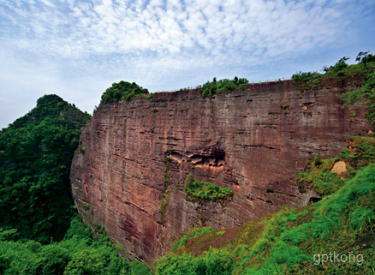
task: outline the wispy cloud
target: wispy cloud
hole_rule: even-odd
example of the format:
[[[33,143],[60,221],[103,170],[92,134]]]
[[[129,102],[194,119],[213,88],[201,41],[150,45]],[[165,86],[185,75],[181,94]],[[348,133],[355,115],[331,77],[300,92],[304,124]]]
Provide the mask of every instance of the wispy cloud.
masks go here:
[[[237,55],[248,53],[270,57],[304,51],[319,46],[323,46],[336,40],[343,32],[343,24],[364,9],[354,4],[350,13],[346,13],[347,3],[340,1],[254,1],[242,1],[238,0],[226,1],[161,1],[157,0],[145,1],[120,1],[104,0],[100,2],[75,1],[53,2],[45,0],[32,3],[7,2],[1,11],[2,17],[13,23],[2,31],[11,37],[16,37],[22,42],[20,47],[44,55],[49,54],[69,58],[80,58],[93,54],[108,54],[115,53],[133,56],[145,55],[162,56],[175,56],[196,54],[215,57],[221,62],[232,62],[233,57],[221,54],[232,51]]]
[[[22,78],[32,85],[32,79],[40,79],[40,85],[34,83],[36,87],[50,85],[57,82],[64,87],[64,91],[72,87],[71,81],[75,81],[77,86],[91,77],[93,82],[104,83],[91,92],[96,93],[98,98],[104,89],[105,81],[117,81],[121,79],[138,82],[152,90],[168,89],[196,85],[213,77],[232,77],[236,74],[257,80],[261,78],[283,76],[291,72],[282,68],[287,68],[291,60],[315,58],[323,52],[347,48],[352,50],[358,42],[362,43],[367,39],[374,42],[374,38],[365,37],[361,32],[365,30],[374,36],[374,19],[375,3],[371,0],[352,1],[338,0],[304,0],[300,1],[278,0],[272,1],[254,0],[250,1],[236,0],[185,0],[181,1],[175,0],[124,1],[120,0],[76,0],[56,1],[52,0],[12,1],[0,0],[0,56],[6,56],[6,63],[2,63],[2,71],[18,74],[17,64],[23,64],[31,71],[22,73]],[[9,77],[0,76],[0,85],[10,86]],[[29,77],[36,72],[40,73],[39,77]],[[49,70],[50,63],[54,65],[54,70]]]

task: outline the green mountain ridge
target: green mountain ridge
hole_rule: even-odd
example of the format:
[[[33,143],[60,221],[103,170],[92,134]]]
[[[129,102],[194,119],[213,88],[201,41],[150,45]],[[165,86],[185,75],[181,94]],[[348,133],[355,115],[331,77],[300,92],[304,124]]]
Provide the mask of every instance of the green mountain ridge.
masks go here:
[[[80,129],[90,120],[91,116],[82,112],[56,95],[45,95],[39,99],[35,108],[0,132],[0,274],[103,274],[149,274],[149,269],[140,262],[129,262],[119,256],[121,249],[112,244],[102,228],[96,228],[96,233],[84,226],[78,215],[70,195],[69,172],[72,158],[78,146]]]

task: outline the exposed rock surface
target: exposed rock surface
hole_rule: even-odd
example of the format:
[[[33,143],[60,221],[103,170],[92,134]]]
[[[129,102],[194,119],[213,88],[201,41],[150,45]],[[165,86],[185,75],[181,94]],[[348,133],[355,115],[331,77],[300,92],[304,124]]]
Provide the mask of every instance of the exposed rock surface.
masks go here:
[[[340,161],[336,162],[331,170],[331,172],[335,173],[342,177],[344,177],[347,173],[346,163],[343,161]]]
[[[310,193],[300,194],[295,183],[295,173],[302,172],[309,157],[318,152],[323,158],[335,156],[346,147],[346,142],[342,137],[360,133],[365,135],[369,129],[364,116],[365,110],[356,109],[357,117],[350,117],[350,111],[341,108],[342,103],[337,96],[344,90],[335,88],[301,92],[288,81],[270,83],[252,84],[230,94],[221,94],[211,98],[202,98],[197,90],[172,93],[158,93],[151,99],[140,98],[116,104],[100,105],[92,121],[83,130],[80,143],[87,148],[84,153],[77,151],[73,161],[71,172],[72,192],[79,211],[86,223],[103,225],[111,239],[124,244],[127,255],[145,259],[148,263],[169,251],[171,242],[178,234],[196,225],[204,225],[219,229],[236,227],[251,219],[256,219],[271,211],[278,211],[282,205],[299,206],[308,202]],[[231,188],[234,193],[233,200],[226,203],[206,202],[202,204],[186,200],[183,181],[189,172],[200,180],[210,180],[222,186]],[[171,160],[165,162],[167,156]]]

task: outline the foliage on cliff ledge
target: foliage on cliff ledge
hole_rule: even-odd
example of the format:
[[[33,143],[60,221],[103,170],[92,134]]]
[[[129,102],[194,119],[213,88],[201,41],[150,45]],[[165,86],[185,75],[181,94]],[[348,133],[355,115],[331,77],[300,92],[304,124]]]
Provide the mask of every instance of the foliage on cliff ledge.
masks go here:
[[[185,180],[185,190],[187,195],[195,198],[205,200],[216,201],[221,199],[225,199],[229,198],[233,196],[233,191],[229,188],[223,188],[216,184],[211,182],[201,181],[194,179],[190,173]]]
[[[147,89],[143,88],[135,83],[135,82],[132,83],[124,81],[120,81],[119,83],[113,83],[112,86],[107,89],[103,94],[101,98],[101,103],[112,103],[122,101],[122,100],[129,101],[133,98],[139,96],[143,94],[147,94],[149,93]]]
[[[373,158],[369,158],[364,152],[372,152],[368,144],[373,144],[374,138],[353,137],[359,146],[359,151],[352,151],[342,157],[356,159],[354,163],[365,163],[358,160],[360,154],[366,159],[368,166],[359,166],[355,173],[351,173],[341,186],[334,192],[313,205],[292,209],[284,209],[258,221],[250,222],[241,227],[238,234],[215,248],[210,248],[198,256],[194,256],[185,252],[171,253],[162,258],[157,262],[156,275],[173,274],[372,274],[375,261],[375,164],[369,164]],[[323,158],[321,166],[329,165]],[[333,253],[341,255],[335,260]],[[211,243],[216,242],[211,238],[206,238]],[[194,245],[194,239],[189,241],[190,245]],[[202,237],[198,237],[197,241],[202,242]],[[222,236],[217,237],[223,242]]]
[[[228,93],[238,88],[247,84],[248,84],[248,80],[245,78],[238,78],[236,77],[232,80],[226,79],[224,79],[217,81],[215,77],[212,82],[208,82],[203,85],[201,92],[201,96],[204,97],[210,97],[216,94],[224,93]]]
[[[43,243],[61,239],[64,235],[69,225],[72,212],[71,208],[72,202],[70,196],[68,175],[72,157],[78,145],[80,130],[90,118],[88,114],[82,112],[56,95],[46,95],[37,100],[37,106],[26,115],[18,119],[0,132],[0,227],[17,229],[19,237],[36,240]]]

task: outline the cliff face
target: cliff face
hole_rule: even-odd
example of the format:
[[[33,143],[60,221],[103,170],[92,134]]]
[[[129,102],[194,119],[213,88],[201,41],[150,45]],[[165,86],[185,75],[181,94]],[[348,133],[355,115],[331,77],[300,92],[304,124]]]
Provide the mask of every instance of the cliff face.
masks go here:
[[[191,91],[172,93],[158,93],[151,99],[140,98],[116,104],[101,105],[93,118],[83,131],[80,143],[87,149],[76,153],[71,168],[72,189],[75,202],[86,223],[103,225],[112,239],[123,244],[127,255],[144,259],[149,262],[169,251],[171,242],[183,231],[199,224],[219,229],[235,227],[273,211],[279,210],[282,205],[297,206],[309,203],[310,198],[315,196],[313,192],[299,193],[295,180],[295,174],[302,171],[309,157],[318,152],[324,157],[335,156],[347,146],[343,137],[356,134],[366,134],[369,128],[364,117],[365,110],[357,109],[355,118],[350,116],[351,111],[341,109],[342,102],[336,97],[344,90],[335,88],[301,92],[288,81],[249,85],[240,90],[226,95],[221,94],[211,98],[201,98],[199,91]],[[212,181],[223,187],[230,187],[234,193],[233,199],[225,204],[212,202],[197,203],[186,200],[184,181],[188,173],[192,173],[195,178]]]

